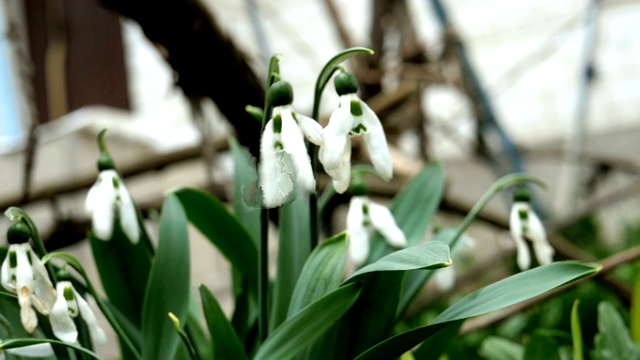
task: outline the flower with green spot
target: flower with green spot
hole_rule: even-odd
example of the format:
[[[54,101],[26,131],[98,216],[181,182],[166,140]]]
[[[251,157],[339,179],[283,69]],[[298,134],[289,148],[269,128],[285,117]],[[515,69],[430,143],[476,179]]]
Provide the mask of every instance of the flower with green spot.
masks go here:
[[[369,255],[370,243],[370,233],[374,230],[378,231],[389,245],[400,248],[406,247],[407,241],[404,233],[399,227],[389,209],[383,206],[373,202],[367,196],[352,196],[346,218],[347,232],[350,236],[349,255],[355,266],[360,266],[365,263]]]
[[[358,88],[356,80],[352,74],[343,71],[334,79],[336,91],[340,97],[340,107],[332,113],[328,124],[324,129],[324,144],[320,148],[319,159],[327,173],[332,177],[335,190],[339,193],[344,193],[348,188],[351,178],[351,136],[363,136],[369,152],[374,167],[379,176],[385,180],[390,180],[394,172],[384,130],[376,114],[356,94]]]
[[[118,219],[121,227],[126,235],[133,244],[137,243],[140,238],[140,232],[135,205],[121,178],[115,169],[113,162],[107,152],[103,139],[105,130],[99,134],[98,140],[101,151],[101,155],[98,161],[99,174],[96,182],[90,189],[86,198],[85,207],[87,214],[92,218],[92,229],[95,236],[99,239],[107,241],[112,238],[115,220]]]
[[[9,227],[7,234],[9,245],[8,252],[0,270],[0,281],[5,289],[16,294],[19,302],[21,323],[28,333],[32,333],[38,324],[38,319],[34,309],[45,315],[49,314],[56,297],[56,293],[47,271],[41,261],[33,251],[29,243],[31,233],[27,225],[19,221]]]
[[[293,98],[291,87],[286,81],[278,81],[270,87],[268,94],[272,101],[273,108],[271,117],[265,125],[262,135],[260,149],[259,176],[263,197],[263,206],[270,208],[276,207],[285,203],[293,192],[296,184],[306,191],[311,192],[315,190],[315,180],[311,164],[304,141],[304,137],[314,144],[319,145],[323,144],[323,134],[322,127],[314,120],[296,113],[291,105]]]
[[[80,315],[87,325],[93,344],[102,345],[106,343],[106,336],[103,330],[98,324],[95,316],[88,303],[84,299],[75,289],[70,279],[70,274],[64,270],[58,271],[58,282],[56,286],[57,292],[57,298],[50,313],[49,317],[53,333],[56,337],[62,341],[73,344],[77,342],[78,332],[73,319]]]
[[[525,238],[530,240],[537,260],[542,266],[552,262],[555,251],[548,241],[544,227],[541,221],[532,209],[530,203],[530,194],[526,188],[519,188],[514,195],[514,202],[511,209],[510,218],[510,231],[516,245],[518,267],[522,270],[529,269],[531,261],[530,254]]]

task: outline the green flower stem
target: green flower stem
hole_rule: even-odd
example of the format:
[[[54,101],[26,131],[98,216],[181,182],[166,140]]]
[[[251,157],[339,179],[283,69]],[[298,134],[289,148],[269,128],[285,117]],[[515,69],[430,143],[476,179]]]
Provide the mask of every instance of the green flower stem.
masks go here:
[[[373,54],[373,50],[362,47],[354,47],[340,52],[328,61],[321,71],[317,79],[315,87],[313,109],[312,114],[312,118],[319,122],[319,113],[322,94],[327,84],[331,78],[334,72],[340,69],[339,64],[346,60],[353,55],[364,53],[369,54]],[[318,243],[319,236],[318,225],[318,186],[316,181],[316,189],[309,196],[310,218],[311,246],[311,250],[315,249]],[[315,178],[317,178],[318,147],[313,144],[309,144],[308,153],[311,160],[312,170]]]
[[[104,301],[100,296],[91,282],[80,262],[75,257],[63,252],[53,252],[42,257],[42,262],[48,265],[50,260],[54,258],[60,258],[77,271],[83,279],[86,284],[87,289],[94,299],[96,303],[111,325],[113,329],[129,349],[136,359],[142,359],[141,355],[120,325],[114,315]]]
[[[258,340],[261,344],[267,337],[269,327],[268,323],[269,315],[268,311],[269,287],[268,273],[269,263],[268,249],[269,237],[268,231],[269,217],[269,209],[262,207],[260,217],[261,221],[260,230],[260,240],[258,266],[258,302],[259,306],[258,323]],[[268,88],[275,82],[279,80],[279,63],[284,57],[280,55],[273,55],[270,61],[268,72],[267,86]],[[273,107],[271,103],[271,99],[267,89],[267,93],[262,120],[262,132],[271,116]],[[262,195],[259,200],[262,202]]]
[[[471,209],[459,227],[457,233],[449,246],[451,249],[455,248],[456,244],[475,218],[494,196],[507,188],[512,186],[529,182],[537,185],[545,189],[545,183],[539,179],[530,175],[523,173],[514,173],[504,176],[494,183],[493,185]]]
[[[35,246],[35,250],[37,255],[42,259],[47,253],[44,243],[41,238],[39,234],[38,230],[35,224],[25,211],[17,207],[9,207],[5,212],[6,217],[13,221],[22,221],[26,224],[29,229],[31,237]],[[54,284],[58,283],[57,282],[56,272],[52,265],[48,264],[47,263],[46,267],[50,277]]]
[[[191,341],[186,333],[182,329],[179,319],[171,312],[169,312],[168,316],[173,323],[176,331],[178,334],[189,355],[191,360],[200,360],[200,359]]]

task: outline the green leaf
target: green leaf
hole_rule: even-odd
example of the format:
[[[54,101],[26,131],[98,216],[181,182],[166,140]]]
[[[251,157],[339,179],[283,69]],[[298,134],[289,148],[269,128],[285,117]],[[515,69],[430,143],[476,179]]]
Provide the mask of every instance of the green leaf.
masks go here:
[[[225,257],[229,260],[233,267],[248,277],[250,288],[253,294],[257,294],[257,274],[258,252],[254,241],[246,230],[233,215],[229,213],[223,203],[214,198],[210,195],[199,190],[185,188],[178,190],[174,193],[183,205],[188,219],[210,242],[218,248]]]
[[[238,337],[221,308],[217,300],[209,290],[204,285],[200,285],[199,289],[201,297],[203,309],[206,321],[213,344],[214,352],[214,358],[219,359],[248,359],[244,349]]]
[[[274,283],[271,316],[269,323],[270,331],[274,329],[286,319],[291,297],[306,260],[310,253],[311,235],[309,226],[310,221],[308,197],[298,187],[294,200],[286,204],[280,209],[279,224],[279,247],[277,263],[277,276]]]
[[[418,349],[413,353],[416,359],[425,360],[436,360],[440,359],[441,355],[444,354],[451,341],[455,339],[464,320],[458,320],[456,321],[450,322],[443,328],[436,332],[425,340],[419,349]]]
[[[119,221],[115,222],[112,240],[107,241],[101,240],[94,236],[92,232],[89,233],[89,241],[104,290],[110,303],[132,322],[138,328],[141,324],[141,319],[145,288],[144,284],[147,284],[151,267],[152,255],[143,238],[136,244],[132,244],[121,228]]]
[[[80,346],[75,345],[56,340],[48,339],[43,339],[25,338],[23,339],[11,339],[3,341],[0,341],[0,350],[13,349],[38,344],[49,343],[53,345],[58,345],[66,347],[82,353],[83,354],[99,360],[101,359],[97,354]]]
[[[564,339],[568,334],[566,332],[553,330],[541,329],[536,329],[527,343],[524,348],[524,360],[561,360],[560,351],[561,346],[560,341]]]
[[[360,287],[356,282],[339,288],[306,307],[275,329],[260,347],[253,360],[286,360],[292,358],[327,331],[334,323],[339,320],[355,302],[360,292]]]
[[[439,206],[443,195],[445,182],[444,170],[439,162],[431,162],[417,175],[397,194],[392,203],[390,209],[399,227],[405,234],[408,244],[415,245],[421,241],[427,228],[430,224],[433,217]],[[381,235],[377,232],[372,236],[371,243],[371,254],[369,258],[370,263],[395,250],[385,242]]]
[[[600,265],[571,261],[554,263],[536,268],[514,275],[483,288],[465,297],[439,315],[431,325],[416,328],[397,335],[379,343],[358,356],[357,360],[388,358],[393,358],[401,355],[446,326],[452,321],[461,320],[471,317],[478,316],[510,306],[537,296],[555,288],[596,273],[600,270]]]
[[[182,323],[186,322],[189,298],[190,263],[189,258],[189,241],[187,229],[187,217],[178,197],[174,194],[170,194],[165,198],[160,222],[158,246],[146,290],[142,317],[143,349],[142,354],[144,359],[172,358],[178,346],[179,337],[175,330],[172,322],[167,315],[171,311]]]
[[[406,272],[403,284],[402,291],[398,305],[397,318],[400,318],[405,312],[415,297],[420,291],[422,288],[435,273],[434,270],[415,270]],[[455,228],[448,228],[440,231],[435,235],[432,241],[442,241],[450,247],[457,234],[458,230]],[[455,248],[450,248],[451,253],[455,252]],[[454,245],[459,245],[459,243]]]
[[[255,160],[247,150],[240,145],[235,138],[230,138],[229,143],[233,159],[234,167],[234,185],[233,208],[234,215],[245,228],[256,246],[260,235],[260,215],[258,181]]]
[[[633,342],[622,318],[613,305],[603,301],[598,306],[598,327],[599,333],[595,336],[593,358],[596,360],[616,360],[620,359],[631,360],[635,360],[640,359],[640,350]]]
[[[347,233],[343,232],[332,237],[320,243],[309,256],[303,268],[292,295],[288,311],[288,318],[290,318],[306,306],[312,303],[332,291],[338,288],[344,274],[347,255]]]
[[[583,345],[582,332],[580,322],[579,314],[578,310],[579,300],[575,300],[572,307],[571,316],[571,329],[573,348],[573,360],[583,360]]]
[[[524,350],[521,344],[516,343],[510,340],[495,336],[491,336],[484,340],[479,350],[479,354],[486,360],[522,360],[523,358]]]
[[[371,273],[388,271],[392,272],[423,269],[432,269],[445,267],[451,265],[451,260],[449,256],[449,249],[447,245],[442,242],[436,241],[430,241],[396,251],[358,270],[347,280],[348,282],[359,280],[364,276]]]

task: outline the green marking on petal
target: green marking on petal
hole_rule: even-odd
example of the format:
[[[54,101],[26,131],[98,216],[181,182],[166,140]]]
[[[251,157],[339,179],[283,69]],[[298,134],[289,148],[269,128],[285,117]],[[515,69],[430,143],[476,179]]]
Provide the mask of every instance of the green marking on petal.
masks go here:
[[[66,301],[74,301],[75,299],[75,295],[72,288],[69,286],[68,286],[64,288],[64,290],[63,295]]]
[[[29,249],[27,249],[26,254],[28,261],[30,266],[33,266],[32,259],[31,250]]]
[[[279,134],[281,133],[282,127],[282,118],[280,114],[278,114],[273,118],[274,124],[274,133]]]
[[[275,148],[280,151],[284,150],[284,147],[281,141],[276,141],[275,144]]]
[[[367,127],[362,124],[358,124],[357,126],[353,128],[350,132],[351,135],[360,135],[367,132],[368,131]]]
[[[120,185],[119,179],[115,176],[112,179],[112,181],[114,188],[118,189]]]
[[[350,107],[351,114],[354,116],[361,116],[363,115],[362,106],[359,100],[354,100],[351,100]]]
[[[16,252],[17,251],[13,250],[9,252],[9,260],[10,268],[15,269],[17,268],[17,257]]]
[[[527,221],[528,219],[528,211],[522,209],[518,211],[518,215],[519,217],[522,221]]]

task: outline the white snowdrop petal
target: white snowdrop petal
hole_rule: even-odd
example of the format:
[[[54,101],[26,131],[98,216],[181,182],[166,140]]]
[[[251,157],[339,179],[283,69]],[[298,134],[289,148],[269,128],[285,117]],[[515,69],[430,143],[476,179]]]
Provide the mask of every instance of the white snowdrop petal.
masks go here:
[[[522,219],[520,217],[520,210],[527,210],[528,206],[524,203],[517,202],[512,205],[510,216],[510,230],[512,238],[515,242],[517,254],[517,261],[518,267],[522,270],[529,269],[531,260],[529,250],[523,236],[523,226]]]
[[[96,202],[96,198],[99,187],[102,181],[102,178],[99,174],[98,178],[94,184],[89,190],[85,201],[85,211],[87,215],[92,216],[93,212]]]
[[[45,315],[48,314],[56,299],[56,292],[50,279],[46,269],[39,258],[32,251],[31,256],[32,269],[34,276],[34,286],[33,295],[36,299],[32,299],[34,307],[41,313]]]
[[[17,261],[16,278],[16,290],[18,297],[18,301],[21,309],[20,313],[23,326],[27,332],[32,333],[37,325],[38,322],[36,314],[32,307],[31,298],[34,286],[33,275],[27,252],[32,250],[27,242],[22,244],[15,244],[10,246],[10,250],[15,248]]]
[[[263,206],[270,208],[276,207],[285,203],[293,190],[293,186],[295,179],[295,169],[285,152],[275,148],[275,145],[280,136],[274,133],[273,120],[270,120],[266,125],[262,136],[260,148],[261,157],[258,167],[260,188],[262,189],[263,201]]]
[[[372,163],[378,174],[385,180],[390,180],[393,175],[393,166],[384,130],[376,114],[370,109],[366,103],[361,102],[363,111],[362,120],[363,124],[367,127],[368,132],[363,135],[368,150],[371,158]]]
[[[328,125],[323,129],[324,142],[319,151],[319,157],[322,164],[325,168],[336,168],[340,166],[348,136],[353,120],[348,106],[346,107],[343,106],[332,113]]]
[[[57,298],[51,310],[49,317],[53,333],[59,340],[69,343],[75,343],[77,340],[78,332],[69,311],[69,303],[65,298],[64,293],[66,287],[71,286],[71,283],[67,281],[61,281],[56,285],[57,293]]]
[[[281,136],[285,151],[291,158],[296,169],[296,182],[304,189],[310,192],[315,190],[315,180],[311,165],[311,161],[308,155],[302,132],[293,118],[290,112],[282,112],[282,125]]]
[[[15,286],[16,285],[11,282],[11,274],[9,268],[9,254],[8,252],[2,264],[2,266],[0,270],[0,282],[2,285],[2,287],[9,291],[15,291]]]
[[[89,330],[93,343],[98,345],[102,345],[106,344],[107,340],[106,335],[103,330],[98,324],[95,316],[89,305],[74,288],[74,292],[81,317],[85,322],[89,328]]]
[[[114,179],[117,175],[115,171],[111,170],[105,170],[99,175],[102,179],[100,182],[93,198],[92,228],[95,235],[98,238],[106,241],[111,239],[114,225],[116,193],[113,183]]]
[[[391,245],[397,247],[406,247],[407,241],[404,233],[398,226],[389,209],[381,205],[369,202],[369,214],[373,227],[382,234],[386,241]]]
[[[354,228],[348,231],[350,237],[349,250],[349,255],[354,264],[358,267],[364,264],[368,258],[369,254],[369,236],[368,232],[365,227],[361,225],[360,227]]]
[[[346,220],[346,227],[348,232],[354,231],[359,228],[363,227],[364,219],[363,206],[365,202],[365,198],[360,196],[353,196],[350,201],[347,213]]]
[[[319,146],[323,144],[324,140],[323,133],[323,129],[321,125],[316,121],[311,118],[305,116],[300,114],[296,114],[295,117],[300,128],[308,140],[312,143]]]
[[[118,205],[120,224],[124,232],[133,244],[138,244],[140,237],[140,228],[138,222],[135,206],[131,197],[124,185],[123,181],[120,181],[118,192],[119,193],[120,201]]]
[[[436,284],[441,292],[446,292],[450,290],[454,287],[456,278],[455,270],[452,265],[447,267],[441,268],[436,270],[434,275]]]
[[[348,188],[350,183],[351,177],[351,143],[350,138],[346,144],[342,159],[339,167],[330,171],[326,168],[328,174],[332,177],[333,181],[333,186],[337,193],[341,194],[345,192]]]

